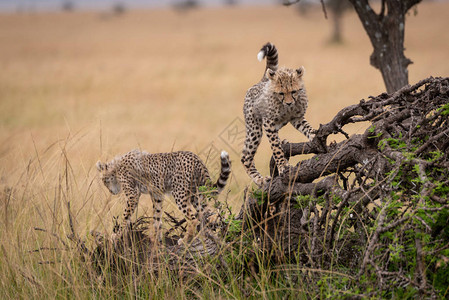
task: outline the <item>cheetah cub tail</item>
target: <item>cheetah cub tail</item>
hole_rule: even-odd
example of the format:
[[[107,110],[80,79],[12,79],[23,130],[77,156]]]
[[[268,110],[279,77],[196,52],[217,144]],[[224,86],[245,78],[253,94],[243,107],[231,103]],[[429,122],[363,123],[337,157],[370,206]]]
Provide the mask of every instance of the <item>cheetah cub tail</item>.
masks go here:
[[[276,47],[272,44],[268,42],[261,49],[258,53],[257,56],[258,60],[261,61],[266,57],[267,60],[265,73],[267,69],[272,69],[270,70],[276,71],[278,67],[278,53]]]
[[[230,175],[231,171],[231,165],[229,157],[229,155],[226,151],[222,151],[221,154],[221,169],[219,177],[217,181],[214,185],[217,189],[217,193],[220,193],[226,185]]]

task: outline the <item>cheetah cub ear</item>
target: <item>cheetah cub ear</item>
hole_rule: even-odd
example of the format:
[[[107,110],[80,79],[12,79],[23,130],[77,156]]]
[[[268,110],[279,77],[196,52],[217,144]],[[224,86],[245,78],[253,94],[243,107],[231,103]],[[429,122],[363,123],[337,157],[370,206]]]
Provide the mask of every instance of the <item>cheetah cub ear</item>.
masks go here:
[[[276,76],[276,72],[273,70],[269,68],[266,71],[266,77],[271,80],[274,80]]]
[[[298,77],[302,77],[304,75],[305,71],[304,67],[302,66],[296,70]]]
[[[96,164],[96,166],[97,170],[101,172],[102,171],[107,170],[107,164],[105,164],[100,161],[99,160]]]

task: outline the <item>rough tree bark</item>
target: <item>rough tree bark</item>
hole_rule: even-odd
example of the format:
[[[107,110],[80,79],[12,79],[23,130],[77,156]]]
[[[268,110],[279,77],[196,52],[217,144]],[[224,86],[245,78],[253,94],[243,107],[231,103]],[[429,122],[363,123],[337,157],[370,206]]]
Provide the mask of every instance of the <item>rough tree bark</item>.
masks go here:
[[[391,93],[408,84],[408,65],[413,62],[404,55],[405,13],[422,0],[382,0],[382,5],[379,14],[376,14],[370,5],[368,0],[349,0],[354,7],[364,28],[368,35],[374,49],[371,55],[370,60],[371,65],[380,70],[388,93]]]

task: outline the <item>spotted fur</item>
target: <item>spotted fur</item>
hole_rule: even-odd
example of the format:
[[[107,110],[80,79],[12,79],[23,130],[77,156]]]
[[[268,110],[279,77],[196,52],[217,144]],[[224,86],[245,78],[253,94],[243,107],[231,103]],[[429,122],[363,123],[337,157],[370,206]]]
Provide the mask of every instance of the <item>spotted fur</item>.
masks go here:
[[[259,61],[266,57],[267,61],[264,75],[260,82],[251,87],[246,94],[243,110],[246,127],[246,137],[243,148],[241,160],[248,174],[256,184],[260,185],[269,180],[269,177],[264,178],[257,170],[254,163],[254,157],[262,138],[262,131],[264,130],[269,140],[270,144],[279,172],[283,173],[288,165],[281,147],[281,142],[279,138],[278,131],[288,123],[290,123],[310,140],[314,139],[315,131],[304,117],[308,104],[308,100],[303,80],[304,68],[292,69],[283,67],[278,69],[278,52],[273,44],[267,43],[262,48],[258,54]]]
[[[203,195],[198,191],[198,187],[207,185],[212,188],[214,196],[219,194],[226,184],[230,174],[230,162],[228,153],[223,151],[221,155],[221,173],[215,184],[211,183],[210,176],[206,166],[196,154],[186,151],[151,154],[137,150],[133,150],[107,163],[98,162],[97,166],[101,179],[110,192],[115,195],[123,191],[126,197],[126,208],[123,215],[123,221],[118,234],[129,225],[130,218],[137,206],[141,194],[150,194],[153,201],[154,226],[156,234],[160,233],[162,221],[161,217],[164,194],[171,193],[178,207],[183,213],[188,221],[200,220],[207,201],[203,200]],[[190,235],[194,229],[196,222],[190,222],[194,227],[189,230]],[[195,207],[196,214],[192,208]]]

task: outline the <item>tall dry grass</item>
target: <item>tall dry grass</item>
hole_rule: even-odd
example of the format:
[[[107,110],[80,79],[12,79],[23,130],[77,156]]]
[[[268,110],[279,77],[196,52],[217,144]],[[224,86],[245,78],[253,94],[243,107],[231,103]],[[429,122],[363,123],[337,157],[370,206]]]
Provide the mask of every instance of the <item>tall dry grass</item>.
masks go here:
[[[79,233],[86,234],[91,230],[107,232],[112,229],[112,216],[120,214],[124,202],[111,197],[97,180],[94,164],[99,159],[107,159],[135,148],[156,152],[175,150],[190,150],[202,154],[205,160],[210,151],[209,167],[213,168],[215,149],[229,151],[233,163],[233,175],[228,196],[236,211],[241,203],[242,189],[250,183],[239,161],[242,135],[231,136],[232,130],[242,130],[242,105],[246,89],[259,80],[265,67],[256,60],[257,51],[267,40],[275,43],[280,53],[280,64],[288,66],[306,66],[305,78],[310,100],[307,118],[314,127],[326,122],[340,109],[370,95],[376,95],[385,90],[379,72],[368,65],[371,46],[355,14],[348,14],[344,22],[345,44],[336,46],[327,43],[330,33],[330,21],[325,20],[320,9],[312,9],[307,16],[300,16],[294,8],[278,7],[234,7],[223,9],[201,9],[182,14],[167,10],[132,11],[120,17],[104,17],[95,12],[0,15],[0,186],[1,190],[0,223],[0,298],[38,298],[80,296],[91,296],[89,287],[78,281],[83,271],[72,264],[72,251],[58,251],[65,247],[51,232],[63,237],[68,234],[66,202],[70,201]],[[409,67],[411,83],[428,76],[445,76],[449,75],[448,3],[425,2],[418,6],[417,15],[407,15],[406,34],[406,55],[415,62]],[[258,167],[265,175],[271,152],[265,138],[255,159]],[[293,141],[305,140],[291,127],[281,130],[281,137]],[[151,214],[151,201],[143,196],[137,214]],[[49,232],[35,231],[34,227],[43,228]],[[351,128],[353,133],[362,128]]]

